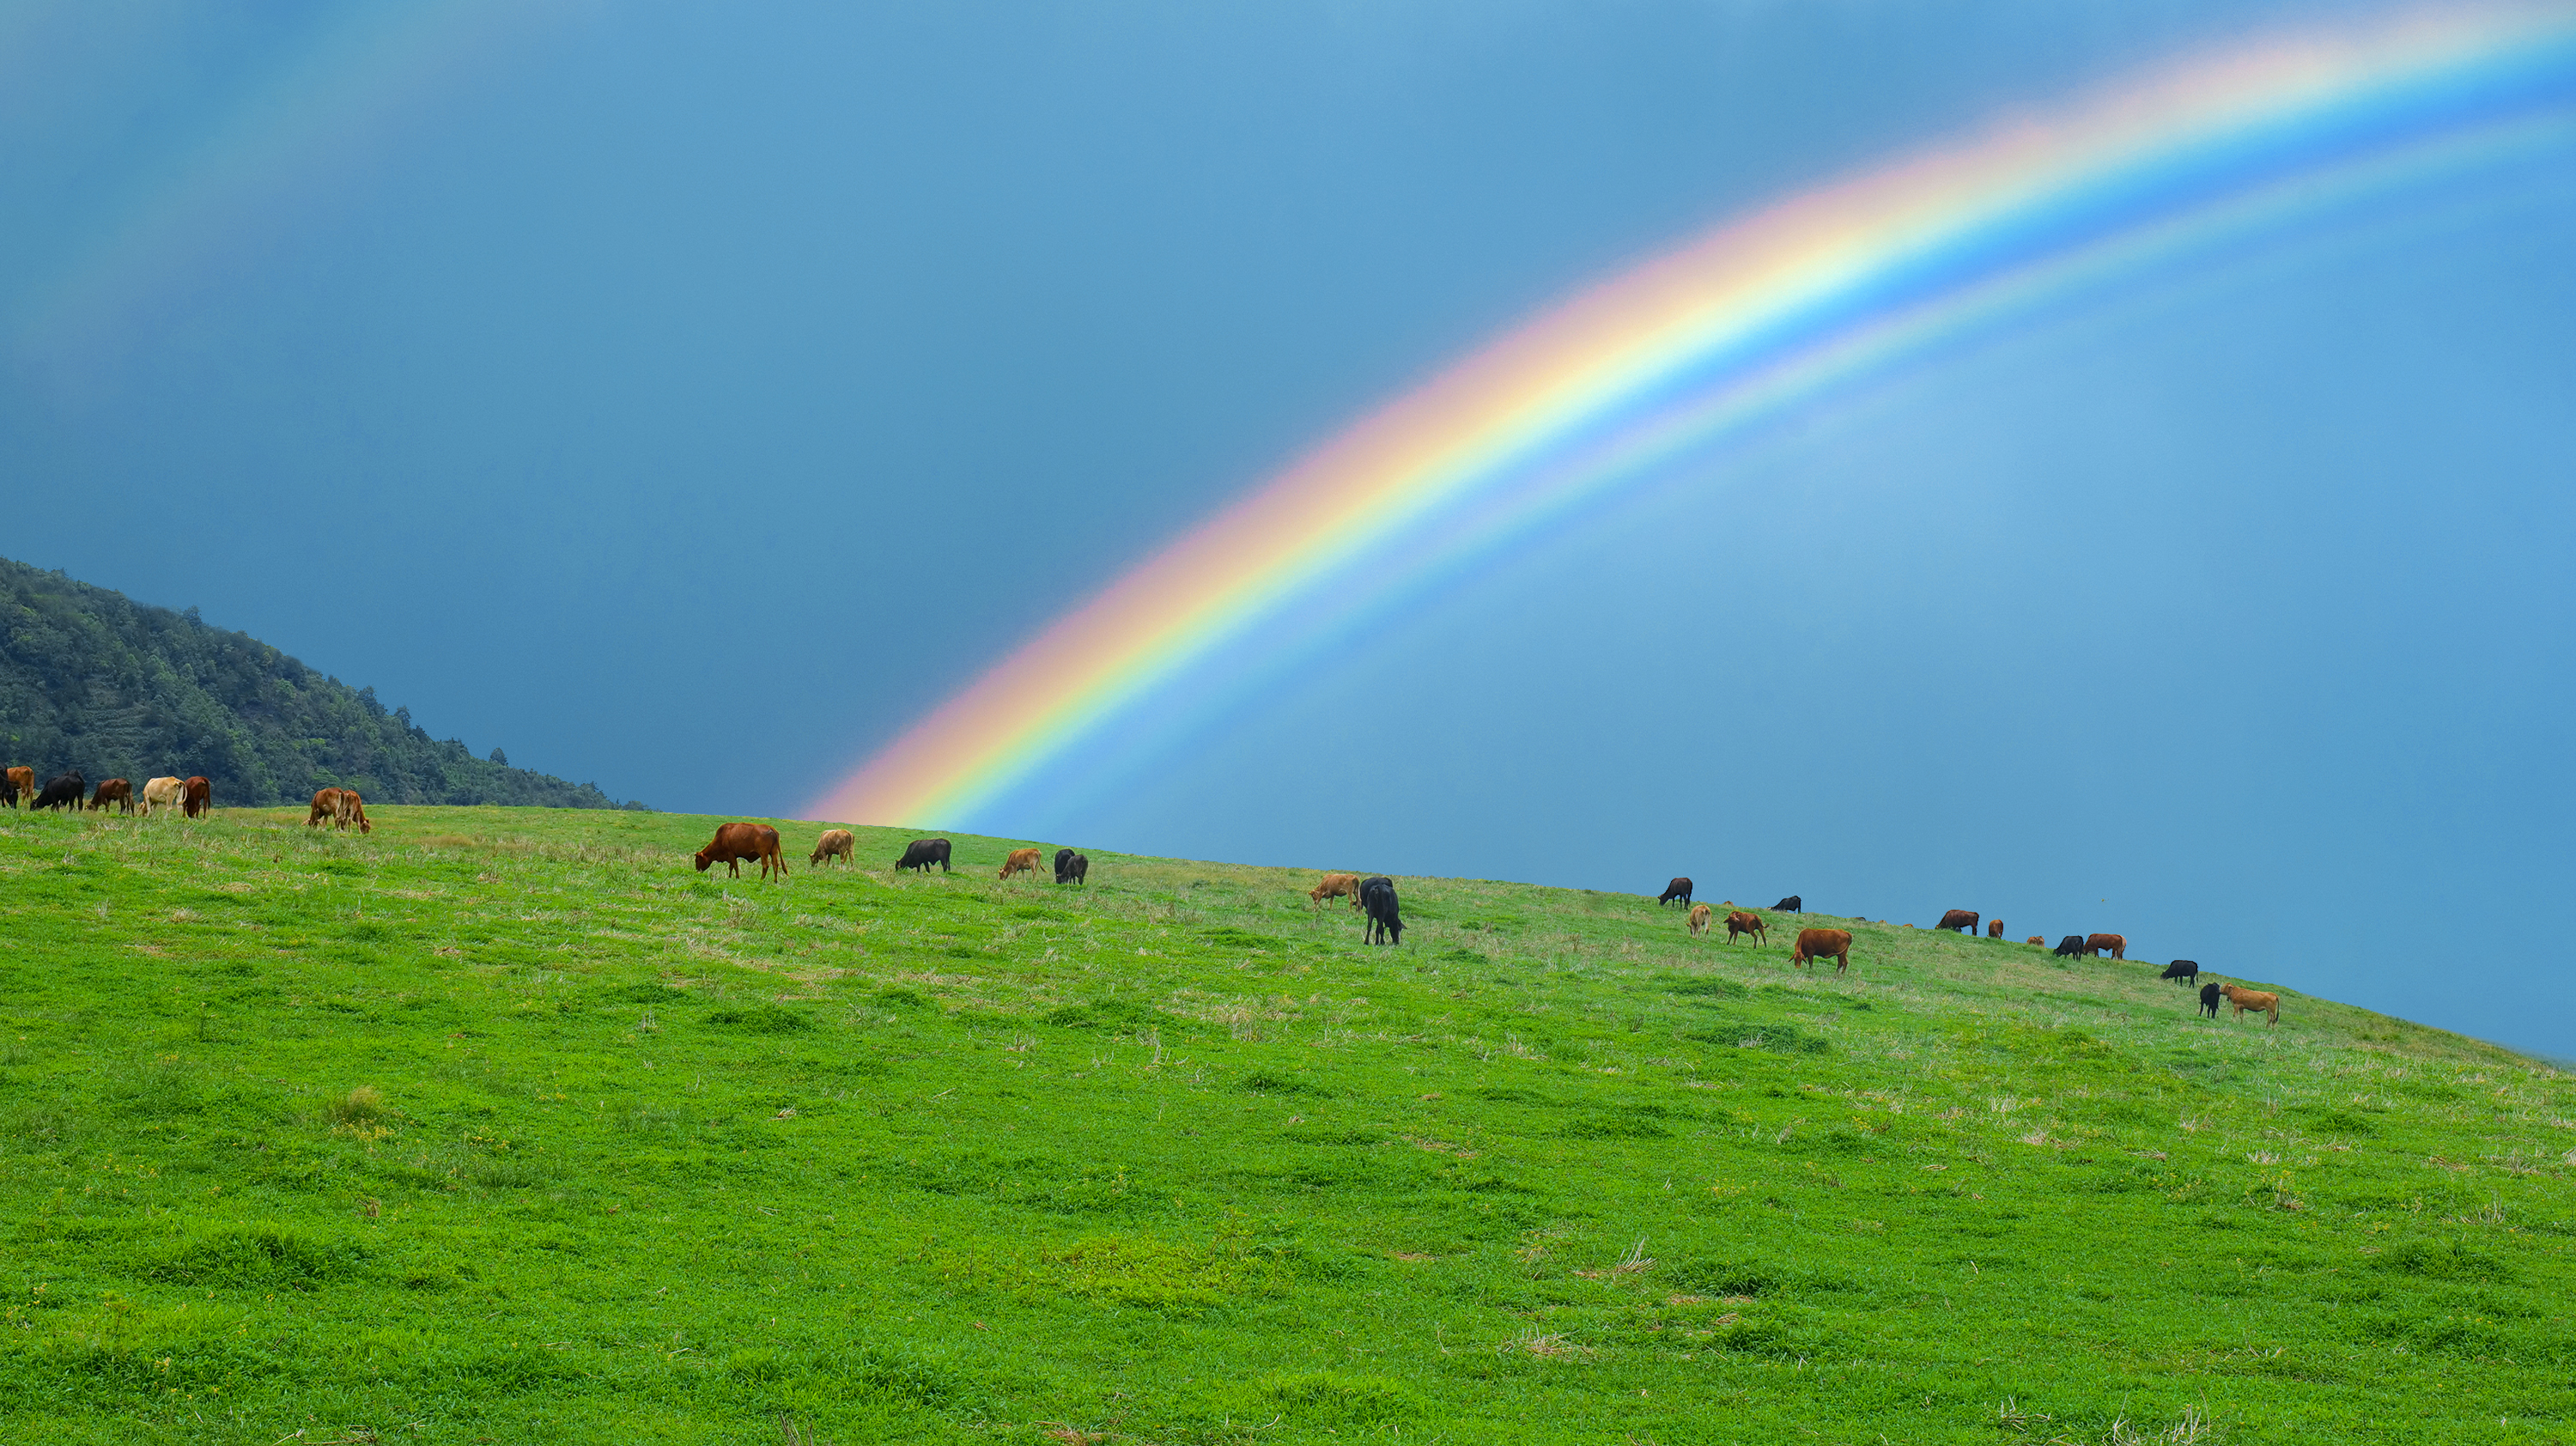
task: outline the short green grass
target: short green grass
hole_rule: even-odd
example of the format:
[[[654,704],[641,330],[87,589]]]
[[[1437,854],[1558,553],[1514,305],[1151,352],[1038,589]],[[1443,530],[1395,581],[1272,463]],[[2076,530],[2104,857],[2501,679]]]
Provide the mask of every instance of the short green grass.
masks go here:
[[[1089,888],[993,876],[1009,841],[959,836],[957,875],[892,875],[904,834],[860,829],[860,869],[805,865],[817,825],[786,823],[795,877],[782,887],[689,868],[713,820],[672,815],[379,807],[371,838],[309,833],[296,815],[225,811],[210,821],[0,817],[0,1440],[55,1442],[1636,1442],[2567,1441],[2576,1411],[2576,1081],[2504,1050],[2291,993],[2280,1025],[2195,1018],[2192,996],[2141,966],[1859,922],[1850,976],[1789,968],[1790,919],[1760,948],[1693,939],[1649,898],[1460,880],[1400,879],[1411,928],[1401,949],[1364,949],[1356,915],[1305,901],[1313,873],[1093,854]]]

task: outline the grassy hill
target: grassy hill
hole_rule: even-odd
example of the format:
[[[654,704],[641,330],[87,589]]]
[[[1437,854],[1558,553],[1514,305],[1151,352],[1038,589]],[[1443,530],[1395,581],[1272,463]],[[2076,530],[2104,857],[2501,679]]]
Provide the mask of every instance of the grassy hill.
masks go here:
[[[92,783],[123,776],[138,787],[150,777],[205,775],[217,804],[264,806],[302,802],[323,786],[355,786],[370,802],[616,807],[598,788],[507,765],[500,751],[478,759],[458,739],[435,740],[400,706],[389,711],[370,688],[354,689],[249,636],[208,626],[196,614],[137,604],[121,594],[0,558],[0,763],[33,767],[39,782],[76,767]]]
[[[958,875],[891,875],[903,835],[861,830],[861,871],[807,869],[815,825],[785,824],[797,872],[784,887],[690,871],[711,820],[621,813],[380,807],[372,838],[308,833],[288,814],[226,811],[211,822],[0,816],[0,1439],[69,1442],[1654,1442],[2565,1442],[2576,1429],[2576,1082],[2504,1050],[2289,992],[2280,1027],[2205,1019],[2150,967],[1862,923],[1851,976],[1791,970],[1788,920],[1758,949],[1694,939],[1647,898],[1458,880],[1400,879],[1412,928],[1402,949],[1363,949],[1355,915],[1304,901],[1312,874],[1093,853],[1088,889],[992,877],[1008,841],[958,836]]]

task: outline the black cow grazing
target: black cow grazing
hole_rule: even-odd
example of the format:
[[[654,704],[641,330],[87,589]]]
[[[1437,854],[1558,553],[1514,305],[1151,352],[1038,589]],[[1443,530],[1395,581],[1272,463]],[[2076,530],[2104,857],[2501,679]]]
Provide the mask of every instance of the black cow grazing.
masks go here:
[[[2218,1017],[2217,1011],[2222,997],[2222,986],[2215,982],[2201,986],[2199,1012],[2214,1020]]]
[[[1803,902],[1801,896],[1793,895],[1785,897],[1773,906],[1774,912],[1798,913],[1803,912]]]
[[[2091,952],[2086,945],[2086,935],[2072,934],[2063,937],[2052,953],[2059,957],[2089,957]]]
[[[1974,932],[1980,924],[1980,915],[1975,911],[1951,909],[1946,911],[1936,929],[1960,932]]]
[[[943,838],[912,841],[895,865],[897,870],[918,869],[925,874],[932,863],[936,863],[944,873],[951,871],[951,841]]]
[[[1676,877],[1671,879],[1662,895],[1656,901],[1660,905],[1678,900],[1683,906],[1688,907],[1692,903],[1693,881],[1686,877]]]
[[[2174,960],[2167,966],[2159,977],[2163,979],[2175,980],[2187,987],[2198,978],[2199,967],[2195,961],[2187,960]]]
[[[1398,896],[1392,881],[1385,876],[1374,876],[1361,883],[1360,902],[1369,922],[1364,938],[1366,943],[1400,945],[1403,926],[1398,910]]]
[[[1087,878],[1088,857],[1067,847],[1058,851],[1054,861],[1056,883],[1060,885],[1067,883],[1083,884]]]
[[[50,780],[38,795],[32,807],[37,809],[73,807],[77,809],[82,805],[87,787],[84,777],[76,768]]]

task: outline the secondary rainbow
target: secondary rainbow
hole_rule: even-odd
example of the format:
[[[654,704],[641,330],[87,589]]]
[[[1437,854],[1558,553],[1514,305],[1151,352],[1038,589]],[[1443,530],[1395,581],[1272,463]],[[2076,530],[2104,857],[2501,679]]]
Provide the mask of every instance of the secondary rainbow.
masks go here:
[[[2563,139],[2576,109],[2576,11],[2552,8],[2444,9],[2350,30],[2275,36],[2103,89],[2080,101],[1787,199],[1556,306],[1354,425],[1040,632],[812,805],[816,817],[961,827],[1043,772],[1091,732],[1293,609],[1316,604],[1320,579],[1348,580],[1364,555],[1419,575],[1462,564],[1549,518],[1966,329],[2024,312],[2084,269],[2116,271],[2198,232],[2275,225],[2324,205],[2324,177],[2459,165],[2485,145]],[[1396,563],[1393,539],[1419,539]]]

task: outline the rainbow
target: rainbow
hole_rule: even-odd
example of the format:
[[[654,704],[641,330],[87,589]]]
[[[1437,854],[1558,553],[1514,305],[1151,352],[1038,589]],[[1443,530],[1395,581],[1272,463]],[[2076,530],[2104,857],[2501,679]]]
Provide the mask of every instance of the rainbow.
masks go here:
[[[815,817],[963,827],[1029,789],[1149,698],[1205,700],[1211,675],[1251,678],[1313,640],[1566,515],[1927,350],[2192,249],[2240,244],[2411,176],[2446,173],[2501,150],[2562,145],[2576,121],[2576,13],[2564,8],[2445,9],[2358,29],[2276,36],[2108,87],[2076,103],[1783,200],[1550,309],[1351,427],[1049,626],[903,734],[812,806]]]

